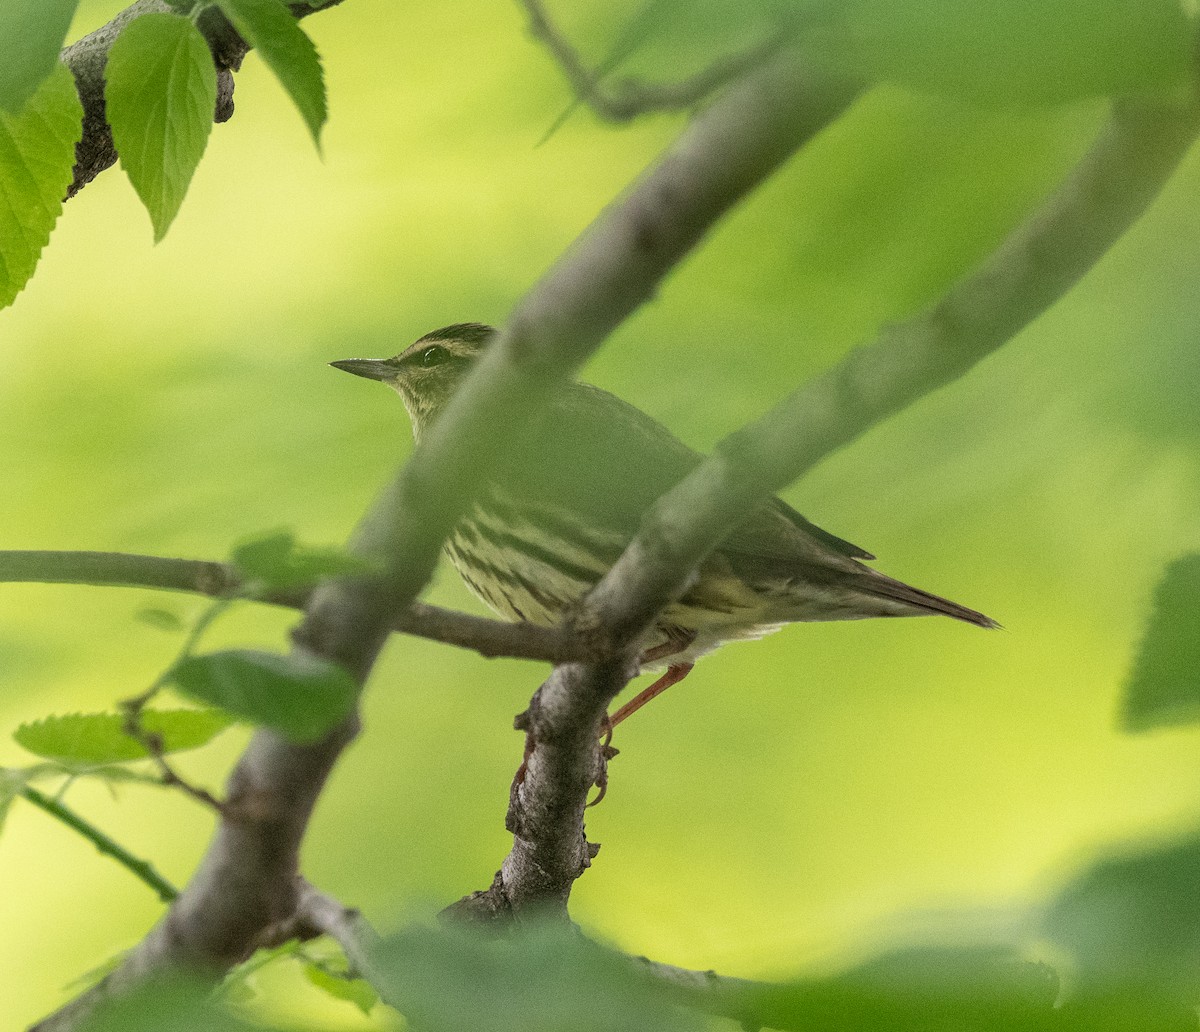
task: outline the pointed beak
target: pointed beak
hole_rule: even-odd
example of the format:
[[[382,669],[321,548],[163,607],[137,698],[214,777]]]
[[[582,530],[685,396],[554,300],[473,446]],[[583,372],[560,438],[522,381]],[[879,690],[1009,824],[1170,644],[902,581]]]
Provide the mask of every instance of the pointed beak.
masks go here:
[[[330,362],[331,366],[358,376],[380,381],[394,379],[397,373],[396,367],[387,361],[370,359],[352,359]]]

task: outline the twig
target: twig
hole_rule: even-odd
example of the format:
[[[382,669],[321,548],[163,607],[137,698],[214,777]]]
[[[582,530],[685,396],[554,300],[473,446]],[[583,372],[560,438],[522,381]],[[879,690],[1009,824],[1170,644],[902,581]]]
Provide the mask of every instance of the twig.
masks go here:
[[[588,69],[578,51],[551,21],[541,0],[520,0],[528,15],[532,34],[543,43],[557,62],[578,98],[604,119],[618,124],[648,113],[686,110],[692,108],[724,86],[759,66],[784,44],[786,36],[782,34],[760,42],[739,53],[723,56],[695,74],[677,82],[657,83],[626,79],[617,84],[617,92],[606,92],[601,85],[599,77]]]
[[[347,960],[351,975],[365,979],[380,993],[386,984],[376,970],[374,957],[380,942],[379,936],[358,909],[348,907],[302,880],[296,915],[296,927],[299,938],[310,938],[325,934],[338,943]]]
[[[135,587],[190,592],[216,598],[237,592],[242,583],[235,568],[225,563],[120,553],[75,551],[0,551],[0,583],[63,583],[118,587]],[[527,623],[509,623],[416,602],[396,617],[392,630],[471,650],[489,658],[504,657],[539,660],[556,663],[593,658],[587,643],[564,627],[542,627]],[[268,604],[304,608],[312,594],[310,589],[249,599]]]
[[[136,857],[102,831],[59,800],[49,797],[27,784],[19,793],[22,798],[46,812],[91,842],[99,852],[114,859],[157,893],[163,903],[170,903],[178,897],[179,891],[158,872],[150,862]]]

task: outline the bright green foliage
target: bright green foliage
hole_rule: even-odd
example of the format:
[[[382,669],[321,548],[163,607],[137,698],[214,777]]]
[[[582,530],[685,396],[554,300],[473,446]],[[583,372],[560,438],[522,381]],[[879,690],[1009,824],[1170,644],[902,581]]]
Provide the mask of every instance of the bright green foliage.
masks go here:
[[[71,765],[102,765],[144,759],[149,755],[143,746],[124,732],[122,715],[101,713],[53,716],[20,725],[12,736],[20,745],[36,755]],[[212,710],[143,710],[140,723],[146,731],[162,736],[163,752],[185,751],[205,745],[234,721],[227,714]]]
[[[355,699],[357,687],[353,679],[344,669],[330,662],[296,653],[286,655],[250,650],[231,650],[182,659],[167,676],[181,690],[195,699],[217,706],[253,723],[273,727],[296,741],[313,741],[328,731],[349,713]]]
[[[1188,555],[1171,564],[1156,589],[1153,611],[1131,675],[1125,689],[1122,720],[1127,730],[1140,731],[1171,725],[1190,724],[1200,720],[1200,555]]]
[[[178,212],[196,168],[204,152],[212,126],[216,101],[216,73],[209,47],[193,23],[179,14],[149,13],[129,23],[112,46],[106,68],[106,110],[121,163],[151,217],[156,242],[161,240]]]
[[[1194,1004],[1200,993],[1200,836],[1194,834],[1175,841],[1129,851],[1096,863],[1062,892],[1048,912],[1047,929],[1052,939],[1075,959],[1078,977],[1090,990],[1137,989],[1160,996],[1175,993],[1178,999]]]
[[[231,561],[247,581],[269,589],[291,589],[310,586],[327,577],[370,572],[371,565],[356,557],[334,549],[309,547],[298,544],[290,531],[282,530],[254,537],[235,547],[231,555]]]
[[[0,5],[0,109],[16,114],[54,70],[72,18],[79,0],[5,0]]]
[[[304,967],[305,976],[309,982],[329,995],[341,1000],[354,1004],[365,1015],[369,1015],[379,1000],[378,994],[370,984],[361,978],[355,978],[329,970],[326,966],[307,962]]]
[[[217,0],[217,4],[241,34],[262,56],[298,108],[319,149],[320,133],[327,116],[326,94],[320,58],[312,41],[303,30],[282,0]]]
[[[158,980],[127,993],[108,999],[80,1026],[81,1032],[250,1032],[257,1028],[239,1020],[212,1002],[208,983],[176,976]]]
[[[708,1027],[705,1019],[677,1008],[627,960],[576,935],[570,928],[546,927],[501,942],[478,934],[477,930],[432,930],[414,925],[389,939],[380,950],[379,962],[384,974],[380,994],[402,1012],[412,1027],[447,1032],[526,1032],[532,1028],[542,1032],[625,1032],[632,1029],[652,1029],[656,1032],[683,1032]]]
[[[1048,104],[1090,96],[1116,95],[1146,88],[1169,88],[1185,83],[1189,74],[1190,30],[1179,0],[1061,0],[974,2],[959,0],[863,0],[827,30],[817,34],[821,44],[813,52],[838,67],[922,89],[992,105]]]
[[[62,200],[71,182],[75,144],[81,136],[83,115],[71,72],[59,64],[18,115],[0,114],[0,308],[9,305],[32,275],[41,252],[62,209]]]

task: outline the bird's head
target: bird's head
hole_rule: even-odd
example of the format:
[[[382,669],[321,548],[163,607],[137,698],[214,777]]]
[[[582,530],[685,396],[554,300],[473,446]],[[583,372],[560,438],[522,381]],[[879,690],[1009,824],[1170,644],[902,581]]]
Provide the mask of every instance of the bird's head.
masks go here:
[[[357,375],[383,382],[399,393],[410,416],[415,436],[419,436],[445,406],[465,374],[496,332],[492,327],[475,323],[452,325],[425,335],[400,354],[388,359],[355,359],[332,362],[331,366]]]

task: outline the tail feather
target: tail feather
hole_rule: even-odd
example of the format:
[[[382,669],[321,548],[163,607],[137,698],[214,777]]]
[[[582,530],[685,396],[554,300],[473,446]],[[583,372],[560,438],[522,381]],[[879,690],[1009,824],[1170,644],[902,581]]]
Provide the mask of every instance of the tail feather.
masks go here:
[[[910,606],[918,612],[912,615],[941,614],[989,629],[1000,628],[1000,624],[982,613],[904,583],[872,570],[860,580],[858,585],[865,594]]]

